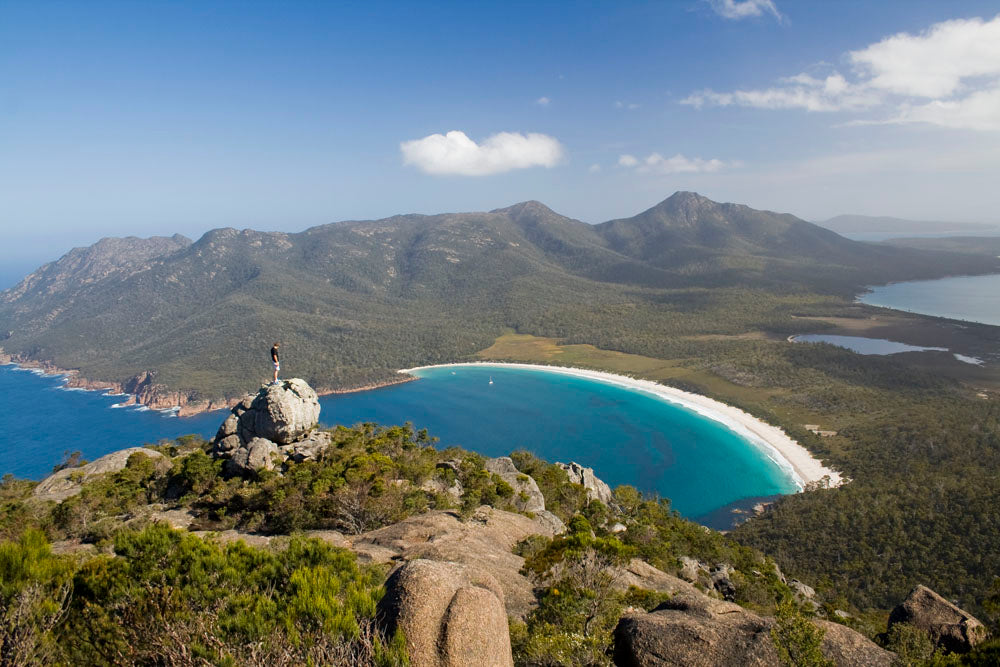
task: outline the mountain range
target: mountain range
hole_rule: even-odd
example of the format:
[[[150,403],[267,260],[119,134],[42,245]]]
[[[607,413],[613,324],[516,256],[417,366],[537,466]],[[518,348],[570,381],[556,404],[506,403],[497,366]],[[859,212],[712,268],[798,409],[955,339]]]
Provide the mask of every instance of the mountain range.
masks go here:
[[[629,307],[659,318],[669,312],[704,313],[713,330],[726,326],[727,311],[718,309],[718,294],[812,295],[845,300],[870,283],[997,271],[996,258],[855,242],[793,216],[715,202],[693,192],[680,192],[634,217],[592,225],[565,217],[534,200],[483,213],[396,216],[380,220],[338,222],[291,233],[216,228],[194,242],[182,236],[104,239],[43,266],[0,296],[0,344],[8,357],[79,371],[79,377],[140,393],[156,405],[232,398],[267,371],[267,351],[274,340],[282,341],[293,371],[326,391],[394,380],[396,368],[459,359],[487,346],[505,329],[573,335],[577,321],[594,331],[620,324],[616,308]]]

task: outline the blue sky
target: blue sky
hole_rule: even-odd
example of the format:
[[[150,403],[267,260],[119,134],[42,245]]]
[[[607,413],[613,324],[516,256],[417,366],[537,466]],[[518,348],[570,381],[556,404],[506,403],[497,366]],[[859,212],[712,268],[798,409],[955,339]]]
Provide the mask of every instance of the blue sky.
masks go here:
[[[844,212],[1000,223],[1000,6],[995,2],[793,2],[786,0],[680,0],[665,2],[340,3],[320,2],[61,2],[0,0],[0,273],[21,271],[106,235],[184,234],[195,238],[210,228],[225,226],[294,231],[335,220],[385,217],[397,213],[484,210],[538,198],[561,213],[591,222],[633,215],[680,189],[818,220]]]

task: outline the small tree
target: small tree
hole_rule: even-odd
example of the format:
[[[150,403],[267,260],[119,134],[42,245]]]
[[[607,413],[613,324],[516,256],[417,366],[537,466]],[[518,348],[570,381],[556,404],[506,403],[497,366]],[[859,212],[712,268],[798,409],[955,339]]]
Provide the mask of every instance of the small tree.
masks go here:
[[[812,623],[808,618],[804,617],[791,599],[787,598],[778,604],[775,624],[771,630],[771,637],[782,663],[791,667],[833,667],[834,663],[823,656],[821,646],[825,631]]]

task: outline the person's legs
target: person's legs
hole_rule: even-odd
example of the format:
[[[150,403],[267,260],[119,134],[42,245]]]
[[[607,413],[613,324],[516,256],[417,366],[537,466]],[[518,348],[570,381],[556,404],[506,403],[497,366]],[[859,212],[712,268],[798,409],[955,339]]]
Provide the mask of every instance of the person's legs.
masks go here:
[[[279,362],[274,362],[273,367],[274,365],[273,382],[276,384],[278,381],[278,374],[280,369],[280,365]]]

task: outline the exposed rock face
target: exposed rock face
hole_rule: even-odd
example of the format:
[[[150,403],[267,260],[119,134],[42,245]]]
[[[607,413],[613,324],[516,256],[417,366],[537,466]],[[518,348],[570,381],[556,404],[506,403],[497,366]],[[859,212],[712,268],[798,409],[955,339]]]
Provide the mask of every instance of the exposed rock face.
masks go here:
[[[519,502],[521,511],[534,512],[545,511],[545,504],[544,497],[533,478],[518,471],[510,457],[489,458],[485,463],[485,469],[491,473],[496,474],[514,489],[515,495],[523,499]]]
[[[595,475],[593,469],[584,467],[572,461],[570,464],[559,463],[555,464],[566,471],[570,482],[582,485],[587,491],[588,498],[592,500],[598,500],[608,506],[613,501],[613,495],[609,486]]]
[[[708,567],[696,559],[686,556],[680,556],[681,567],[678,575],[683,579],[691,583],[697,583],[703,576],[708,577]]]
[[[901,604],[892,611],[889,618],[889,628],[898,623],[908,623],[928,633],[937,645],[953,652],[967,652],[986,638],[987,630],[979,620],[923,585],[918,585]]]
[[[698,592],[680,594],[650,613],[640,612],[627,614],[620,620],[615,632],[615,663],[621,667],[655,667],[671,665],[687,665],[700,667],[740,665],[762,667],[781,664],[770,634],[775,620],[758,616],[733,603],[712,599]],[[821,649],[826,657],[839,666],[891,666],[894,656],[849,628],[818,620],[817,625],[827,631]]]
[[[256,435],[280,444],[290,444],[304,435],[318,424],[320,409],[316,393],[305,381],[296,378],[284,381],[277,385],[267,385],[254,401],[250,409],[255,412],[255,424],[254,431]]]
[[[402,565],[391,574],[386,583],[386,594],[378,604],[378,616],[390,633],[399,628],[404,632],[411,663],[415,667],[464,667],[470,665],[489,667],[512,667],[513,663],[503,591],[496,579],[478,568],[455,563],[417,559]]]
[[[810,600],[814,599],[816,594],[813,588],[795,579],[791,579],[787,584],[795,591],[795,595],[801,600]]]
[[[532,582],[519,572],[525,560],[512,552],[513,546],[530,535],[539,534],[552,538],[552,529],[545,521],[484,506],[478,509],[469,520],[463,521],[454,512],[434,511],[407,518],[395,524],[350,538],[347,547],[357,553],[361,561],[386,563],[424,559],[465,564],[498,580],[503,591],[507,614],[521,618],[536,605]]]
[[[732,566],[726,563],[722,563],[712,569],[710,575],[713,588],[720,593],[725,600],[734,601],[736,593],[736,585],[731,581],[731,576],[735,570]]]
[[[33,496],[39,500],[48,500],[60,502],[79,493],[84,483],[98,475],[120,471],[126,467],[129,458],[132,454],[139,453],[157,461],[161,460],[169,462],[163,455],[156,451],[140,447],[134,447],[121,450],[108,454],[80,467],[64,469],[54,473],[45,479],[34,489]]]
[[[234,407],[221,426],[213,442],[213,456],[226,459],[225,470],[232,475],[249,475],[261,470],[273,470],[275,459],[298,462],[317,459],[330,443],[330,434],[312,432],[318,423],[320,408],[315,391],[303,380],[295,378],[283,381],[276,385],[264,385],[255,396],[248,396]]]

